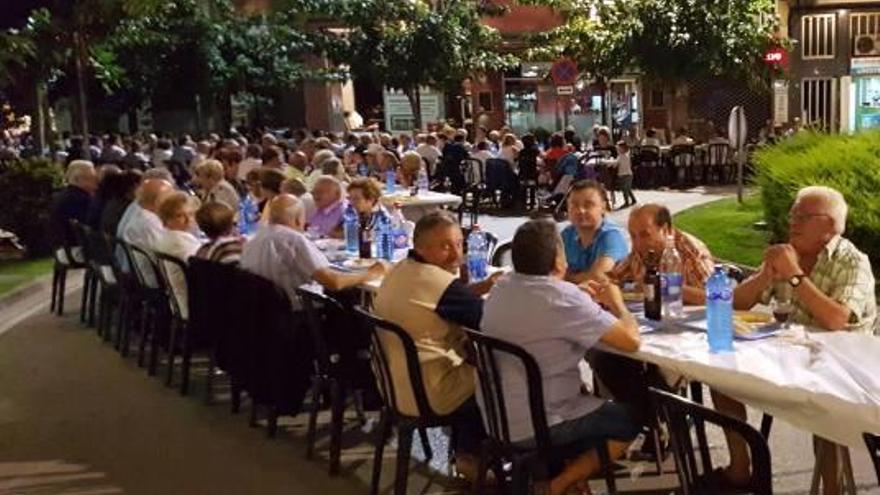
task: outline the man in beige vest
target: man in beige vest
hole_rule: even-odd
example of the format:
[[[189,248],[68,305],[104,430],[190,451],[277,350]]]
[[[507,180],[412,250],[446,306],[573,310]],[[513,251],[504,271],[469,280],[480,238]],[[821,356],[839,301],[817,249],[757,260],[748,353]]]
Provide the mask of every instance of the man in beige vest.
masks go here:
[[[430,406],[438,415],[456,414],[455,436],[452,440],[456,451],[456,461],[459,472],[467,476],[474,464],[480,441],[485,435],[479,411],[474,400],[475,382],[474,368],[464,361],[463,347],[465,336],[461,326],[477,329],[482,315],[483,300],[480,296],[491,288],[494,277],[468,288],[458,279],[457,272],[463,260],[461,228],[448,213],[437,211],[419,219],[414,232],[414,248],[407,259],[400,262],[385,277],[374,299],[374,311],[380,317],[398,325],[411,335],[418,349],[424,384]],[[384,342],[389,349],[388,358],[393,375],[398,407],[404,413],[417,414],[415,403],[410,390],[404,355],[398,343]]]

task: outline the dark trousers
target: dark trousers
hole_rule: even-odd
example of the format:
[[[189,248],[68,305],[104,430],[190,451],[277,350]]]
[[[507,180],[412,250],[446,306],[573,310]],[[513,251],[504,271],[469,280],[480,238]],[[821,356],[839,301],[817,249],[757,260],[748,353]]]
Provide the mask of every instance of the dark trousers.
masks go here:
[[[653,411],[648,392],[648,387],[654,387],[664,390],[668,389],[657,367],[619,355],[593,350],[588,353],[587,358],[596,378],[612,396],[615,401],[628,405],[633,413],[635,421],[640,425],[652,427],[656,425],[656,416]]]
[[[624,176],[617,176],[617,182],[618,188],[622,191],[624,202],[627,204],[633,204],[637,202],[637,201],[632,191],[633,175],[626,175]]]
[[[451,440],[453,448],[456,453],[463,453],[475,455],[479,455],[482,443],[487,437],[484,427],[480,410],[474,396],[472,396],[460,406],[451,416],[452,424],[452,436]]]

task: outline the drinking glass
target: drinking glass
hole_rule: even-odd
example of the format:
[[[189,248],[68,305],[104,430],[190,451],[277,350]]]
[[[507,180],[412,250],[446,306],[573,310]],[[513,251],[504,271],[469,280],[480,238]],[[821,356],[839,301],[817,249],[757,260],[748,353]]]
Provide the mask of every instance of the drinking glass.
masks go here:
[[[775,320],[781,324],[783,329],[788,329],[790,324],[790,317],[794,310],[794,306],[791,297],[790,287],[786,284],[785,286],[777,286],[774,290],[773,300],[771,302],[771,307]]]

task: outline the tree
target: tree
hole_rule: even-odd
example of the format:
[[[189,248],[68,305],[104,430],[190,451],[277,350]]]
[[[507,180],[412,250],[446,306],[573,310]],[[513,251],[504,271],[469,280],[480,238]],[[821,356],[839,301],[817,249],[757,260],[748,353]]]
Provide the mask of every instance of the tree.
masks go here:
[[[600,81],[619,75],[628,69],[640,71],[647,76],[662,79],[682,80],[697,76],[725,76],[743,79],[754,85],[766,85],[766,67],[760,60],[768,46],[779,42],[775,37],[778,21],[774,13],[774,2],[770,0],[727,0],[722,2],[701,0],[533,0],[532,3],[549,5],[564,13],[567,21],[557,29],[535,36],[532,41],[538,48],[532,51],[533,56],[545,59],[565,55],[573,57],[589,76]]]
[[[506,67],[514,61],[513,57],[500,53],[501,39],[497,31],[481,23],[479,3],[471,0],[447,0],[430,3],[419,0],[398,1],[394,0],[328,0],[321,6],[314,0],[303,0],[313,6],[313,12],[318,12],[346,27],[341,36],[325,38],[325,49],[332,60],[348,67],[353,77],[371,80],[378,86],[401,90],[408,98],[416,127],[421,129],[421,87],[426,86],[444,90],[458,90],[463,79],[476,73]]]

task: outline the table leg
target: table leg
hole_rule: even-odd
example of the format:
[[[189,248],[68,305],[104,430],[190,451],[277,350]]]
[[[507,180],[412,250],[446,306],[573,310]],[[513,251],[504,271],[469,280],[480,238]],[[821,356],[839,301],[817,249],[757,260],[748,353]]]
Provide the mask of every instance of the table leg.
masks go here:
[[[819,495],[819,488],[821,471],[821,467],[824,461],[825,455],[824,448],[820,445],[814,448],[815,457],[815,461],[810,491],[810,495]]]
[[[838,453],[838,463],[839,475],[842,479],[841,487],[843,487],[844,493],[851,495],[857,495],[857,490],[854,478],[850,455],[848,446],[837,445]]]

